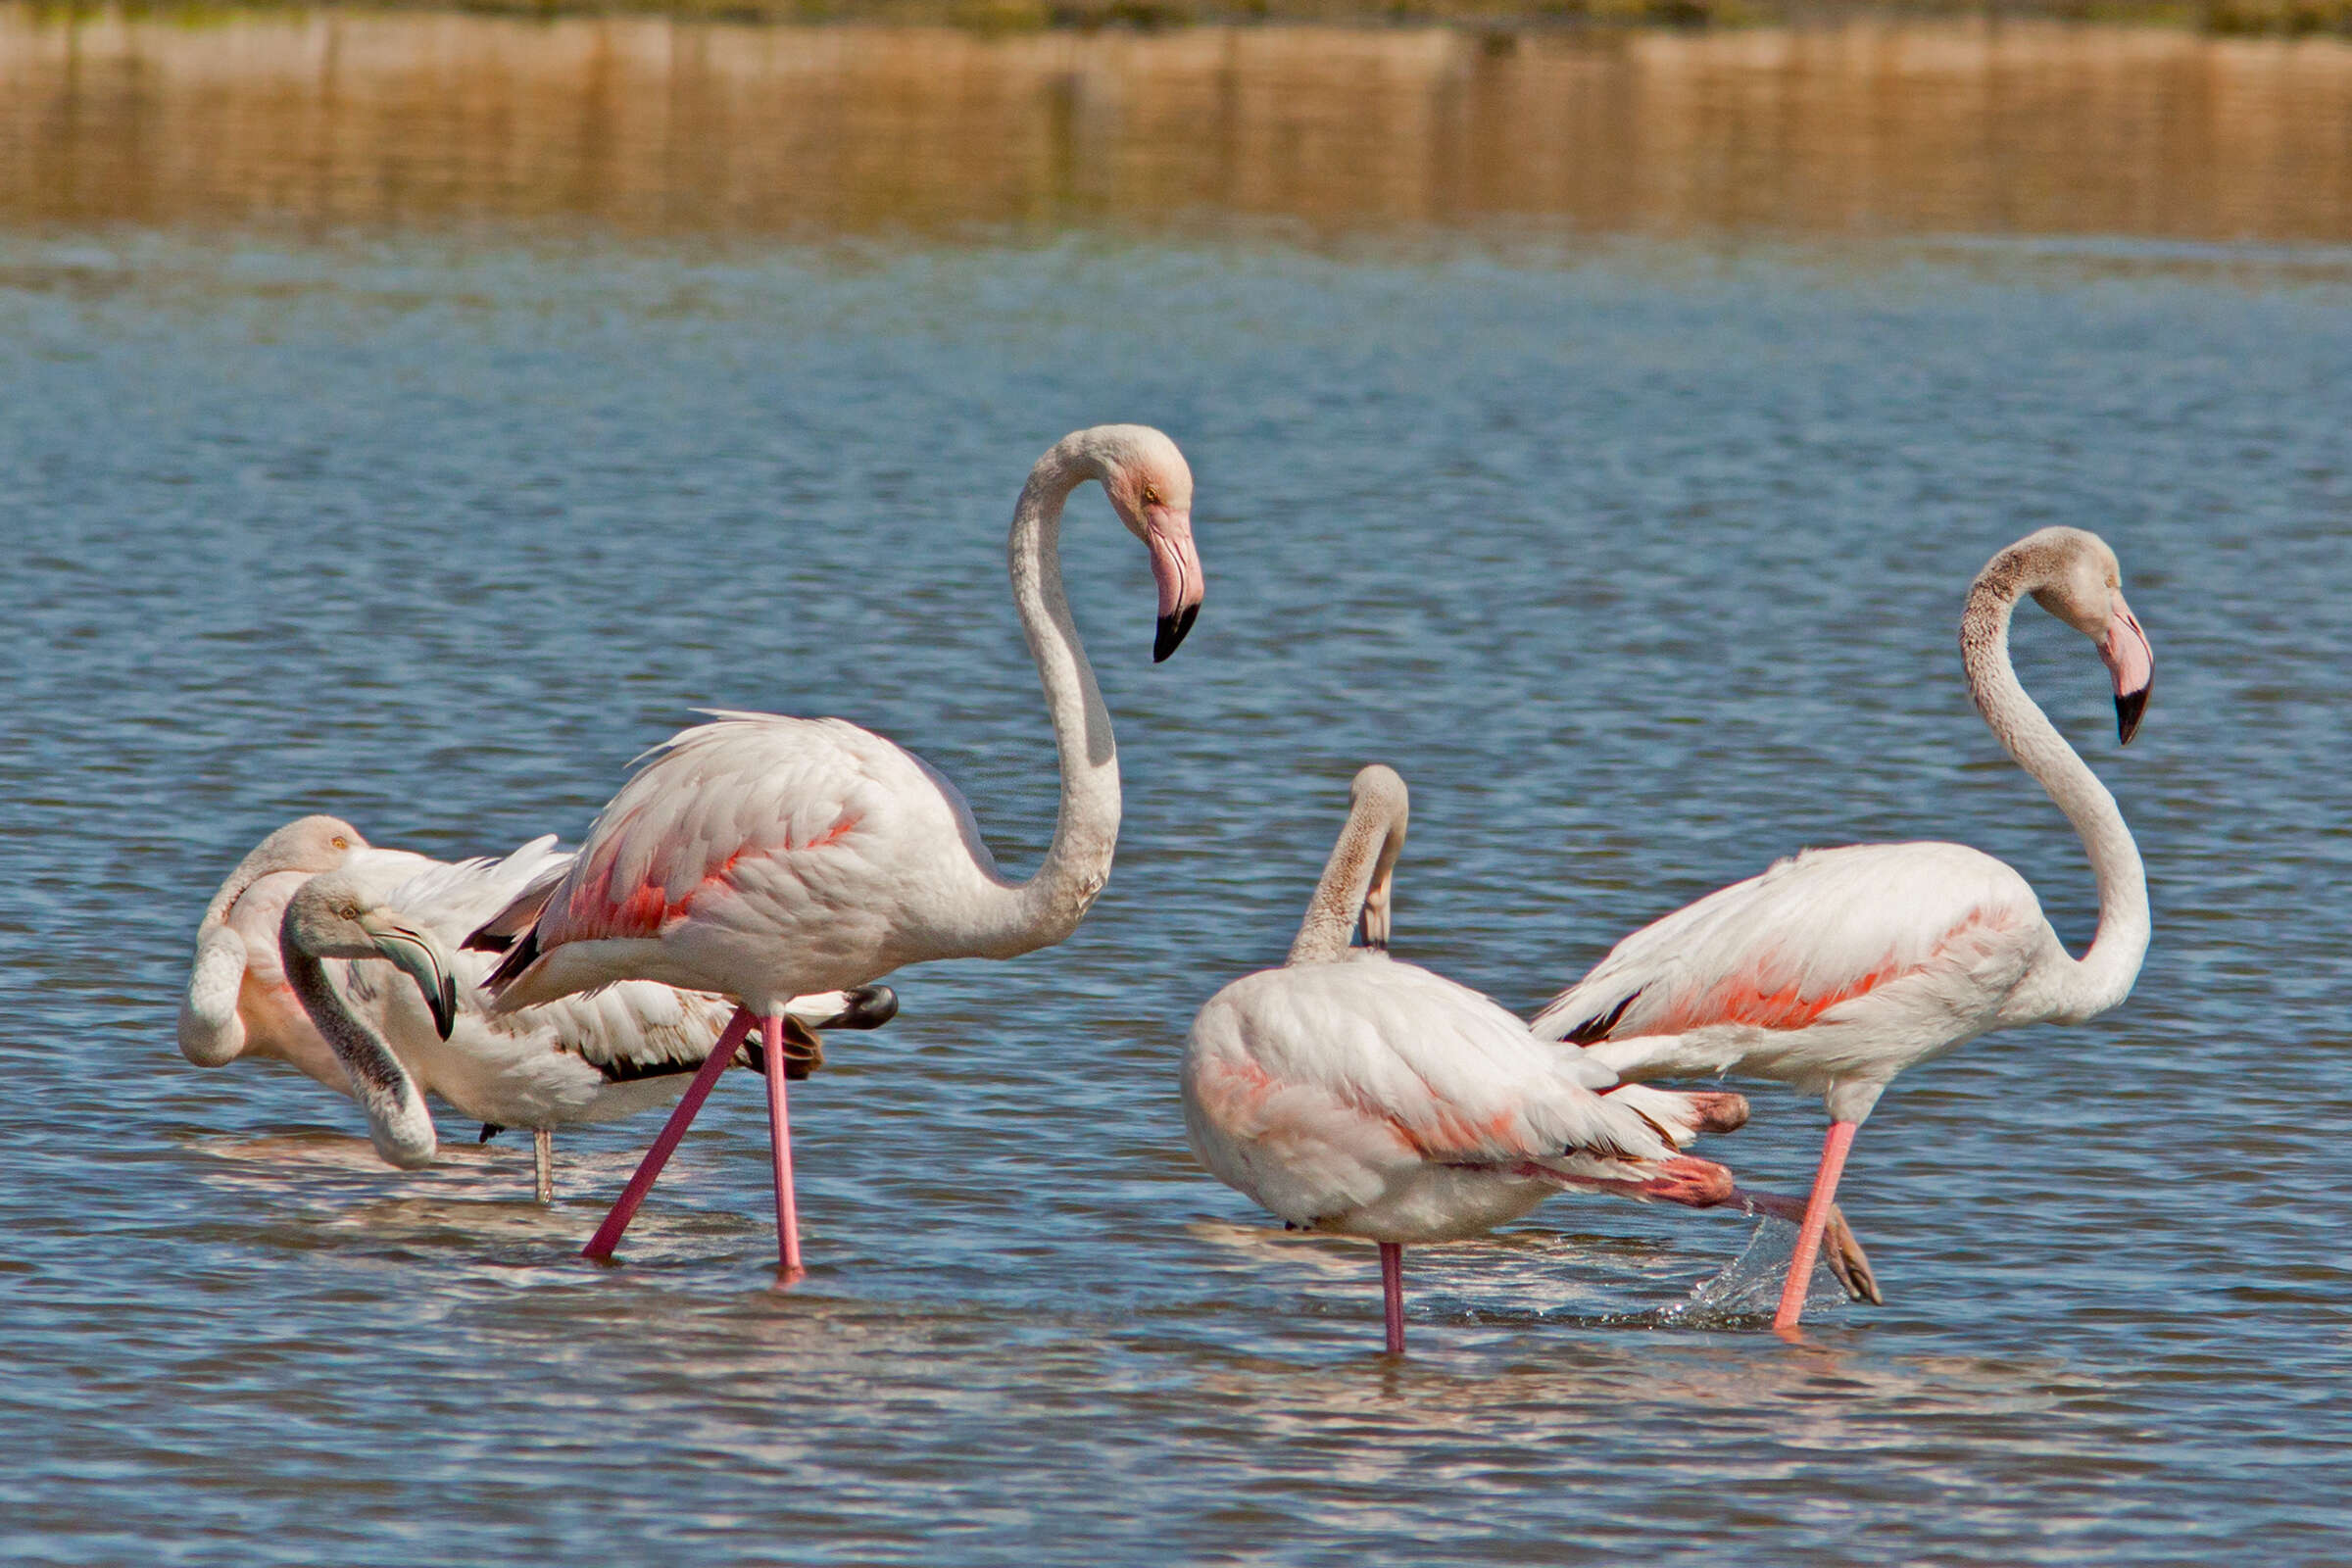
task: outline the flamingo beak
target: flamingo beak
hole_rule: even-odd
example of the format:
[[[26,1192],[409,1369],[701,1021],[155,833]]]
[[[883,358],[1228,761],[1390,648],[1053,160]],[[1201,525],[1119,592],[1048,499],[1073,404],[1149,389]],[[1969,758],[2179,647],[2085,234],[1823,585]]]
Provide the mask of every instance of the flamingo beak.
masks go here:
[[[431,1013],[439,1037],[446,1041],[453,1031],[457,1007],[454,974],[438,943],[427,934],[386,921],[362,920],[379,954],[415,980]]]
[[[1158,594],[1158,620],[1153,655],[1154,662],[1163,662],[1177,650],[1196,620],[1204,593],[1204,576],[1190,530],[1189,518],[1180,514],[1171,521],[1150,528],[1146,536]]]
[[[2120,593],[2116,593],[2106,632],[2098,644],[2100,656],[2113,676],[2120,742],[2129,745],[2138,729],[2152,688],[2153,655],[2148,639]]]

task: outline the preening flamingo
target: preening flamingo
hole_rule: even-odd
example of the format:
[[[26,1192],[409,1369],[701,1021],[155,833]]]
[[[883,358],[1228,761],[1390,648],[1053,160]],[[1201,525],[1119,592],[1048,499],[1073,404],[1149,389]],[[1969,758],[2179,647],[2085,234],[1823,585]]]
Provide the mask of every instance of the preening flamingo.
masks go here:
[[[1824,1092],[1832,1123],[1775,1322],[1784,1331],[1799,1321],[1816,1249],[1853,1137],[1895,1073],[1991,1030],[2037,1021],[2080,1022],[2120,1004],[2132,990],[2151,934],[2142,859],[2113,797],[2020,685],[2007,651],[2011,613],[2024,594],[2095,642],[2112,678],[2122,743],[2136,732],[2152,682],[2152,650],[2122,593],[2116,554],[2094,533],[2060,526],[2037,531],[1996,554],[1974,581],[1960,626],[1962,662],[1975,705],[2010,757],[2044,788],[2077,829],[2095,872],[2099,901],[2098,932],[2082,959],[2070,956],[2019,872],[1973,848],[1940,842],[1811,850],[1638,930],[1540,1013],[1532,1027],[1546,1037],[1573,1042],[1631,1079],[1739,1071]]]
[[[1060,798],[1054,839],[1036,874],[1017,884],[1000,874],[961,794],[923,761],[884,738],[846,721],[730,712],[672,737],[605,808],[566,875],[530,891],[476,933],[482,946],[512,945],[489,982],[501,1012],[630,977],[717,992],[738,1001],[730,1042],[760,1023],[768,1047],[771,1141],[781,1261],[796,1275],[801,1264],[779,1036],[784,1001],[801,993],[862,986],[906,963],[953,957],[1010,957],[1066,939],[1106,882],[1120,814],[1120,784],[1110,723],[1068,609],[1057,544],[1065,498],[1086,479],[1100,482],[1124,524],[1148,547],[1159,596],[1155,661],[1170,656],[1192,624],[1203,593],[1191,528],[1192,474],[1175,445],[1156,429],[1107,424],[1067,435],[1035,464],[1015,508],[1007,546],[1014,602],[1045,691],[1059,759]],[[586,1251],[607,1256],[697,1109],[715,1068],[704,1069]]]
[[[325,1039],[319,1035],[286,982],[279,956],[279,927],[284,908],[296,890],[314,874],[348,867],[379,887],[390,887],[441,862],[407,852],[375,849],[350,824],[331,816],[312,814],[272,831],[242,859],[209,903],[199,925],[195,956],[178,1014],[177,1039],[184,1056],[201,1067],[221,1066],[244,1055],[281,1059],[337,1092],[349,1091],[345,1071]]]
[[[1293,1226],[1372,1239],[1380,1245],[1389,1352],[1403,1350],[1402,1246],[1471,1237],[1524,1214],[1562,1189],[1712,1206],[1738,1195],[1724,1166],[1678,1152],[1699,1133],[1730,1131],[1745,1121],[1745,1102],[1730,1093],[1672,1093],[1629,1085],[1585,1053],[1548,1046],[1493,1000],[1387,954],[1393,868],[1405,834],[1409,798],[1394,770],[1372,764],[1354,777],[1349,813],[1285,964],[1227,984],[1199,1012],[1189,1038],[1182,1089],[1190,1143],[1205,1167]],[[1360,923],[1366,945],[1348,945]]]
[[[731,1009],[720,998],[636,983],[508,1017],[490,1018],[473,986],[492,964],[476,954],[454,959],[449,953],[475,924],[532,882],[561,871],[570,858],[544,837],[502,858],[449,863],[405,852],[374,849],[347,822],[316,815],[281,827],[245,858],[208,909],[180,1020],[181,1049],[195,1061],[219,1065],[241,1054],[276,1055],[369,1108],[373,1141],[391,1163],[412,1167],[431,1161],[437,1146],[419,1097],[380,1094],[380,1056],[388,1056],[414,1090],[432,1093],[486,1124],[532,1128],[540,1199],[552,1200],[552,1129],[613,1118],[673,1101],[708,1055]],[[285,913],[314,881],[352,916],[403,934],[378,947],[345,945],[324,964],[280,946]],[[818,1052],[816,1037],[801,1027],[873,1027],[895,1012],[895,997],[882,987],[796,1000],[789,1008],[804,1055]],[[423,998],[370,957],[455,979],[454,1033],[445,1041]],[[349,1068],[351,1028],[313,1020],[330,1015],[368,1032],[375,1043],[357,1076]]]

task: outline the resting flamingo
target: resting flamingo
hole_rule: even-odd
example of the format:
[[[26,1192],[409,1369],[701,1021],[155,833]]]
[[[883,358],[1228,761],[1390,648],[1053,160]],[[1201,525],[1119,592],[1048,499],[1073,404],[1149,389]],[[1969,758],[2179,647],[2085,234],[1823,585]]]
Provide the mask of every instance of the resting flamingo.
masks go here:
[[[319,814],[299,819],[271,833],[234,870],[207,908],[178,1025],[182,1053],[201,1065],[220,1065],[241,1055],[274,1056],[368,1105],[345,1062],[348,1055],[313,1018],[323,1008],[357,1014],[425,1090],[484,1121],[484,1137],[510,1124],[533,1129],[538,1196],[553,1200],[552,1129],[622,1116],[674,1099],[721,1031],[730,1007],[717,998],[640,983],[509,1019],[491,1020],[470,994],[487,961],[455,962],[446,956],[481,916],[570,859],[544,837],[502,858],[450,863],[407,852],[373,848],[350,823]],[[408,946],[341,954],[348,959],[415,957],[429,951],[443,973],[465,978],[447,1042],[408,985],[385,986],[377,965],[337,960],[321,967],[330,998],[299,991],[280,935],[285,911],[307,885],[332,874],[339,902],[372,915],[384,910],[415,938]],[[804,1057],[822,1055],[811,1028],[876,1027],[896,1010],[887,987],[795,1000],[789,1009]],[[395,1165],[430,1162],[437,1145],[429,1119],[370,1125],[377,1148]]]
[[[862,986],[906,963],[953,957],[1011,957],[1066,939],[1106,882],[1120,815],[1120,784],[1110,723],[1068,609],[1057,553],[1065,498],[1086,479],[1100,481],[1121,521],[1148,547],[1159,598],[1155,661],[1171,655],[1197,616],[1203,581],[1190,526],[1192,475],[1176,445],[1155,429],[1106,424],[1065,436],[1035,464],[1016,505],[1007,543],[1013,599],[1043,684],[1059,760],[1060,797],[1054,838],[1038,872],[1020,884],[1001,876],[961,795],[926,763],[884,738],[845,721],[732,712],[672,737],[605,808],[565,876],[531,890],[476,933],[480,945],[512,945],[489,982],[501,1012],[630,977],[717,992],[739,1003],[726,1039],[742,1039],[757,1020],[768,1045],[771,1145],[781,1261],[789,1276],[802,1270],[780,1050],[783,1001],[800,993]],[[705,1067],[586,1252],[607,1256],[694,1115],[715,1068]]]
[[[502,858],[439,864],[384,892],[368,876],[346,868],[307,878],[288,901],[281,924],[282,963],[290,988],[340,1062],[380,1154],[405,1169],[431,1163],[437,1136],[421,1095],[427,1089],[489,1128],[519,1124],[538,1133],[540,1200],[552,1200],[552,1173],[545,1154],[553,1128],[616,1119],[677,1098],[684,1077],[710,1056],[732,1008],[722,998],[647,982],[625,982],[586,995],[493,1016],[477,985],[494,960],[452,951],[464,935],[526,885],[569,862],[550,836]],[[804,1077],[822,1059],[816,1028],[878,1026],[896,1012],[896,998],[885,986],[794,999],[785,1011],[791,1076]],[[327,959],[384,959],[416,982],[387,984],[379,966],[352,960],[330,979]]]
[[[1182,1089],[1190,1143],[1206,1168],[1294,1227],[1366,1238],[1379,1243],[1390,1354],[1403,1351],[1402,1246],[1477,1236],[1529,1211],[1557,1191],[1576,1190],[1710,1206],[1740,1198],[1725,1167],[1678,1152],[1698,1134],[1735,1130],[1747,1116],[1741,1097],[1724,1093],[1673,1093],[1630,1085],[1582,1052],[1549,1047],[1491,999],[1388,954],[1392,872],[1406,832],[1408,792],[1396,771],[1375,763],[1354,777],[1349,813],[1284,965],[1229,983],[1199,1011],[1189,1039]],[[1350,930],[1360,926],[1366,945],[1350,947]]]
[[[1738,1070],[1824,1092],[1831,1124],[1774,1325],[1788,1332],[1800,1319],[1813,1259],[1852,1139],[1894,1074],[1988,1031],[2036,1021],[2079,1022],[2115,1006],[2131,993],[2152,929],[2141,858],[2114,799],[2018,682],[2007,648],[2011,613],[2024,594],[2095,642],[2112,678],[2122,743],[2133,738],[2151,690],[2153,652],[2122,593],[2117,556],[2095,533],[2053,526],[1999,551],[1974,581],[1960,626],[1962,662],[1975,704],[2008,755],[2040,784],[2076,827],[2096,875],[2100,920],[2084,957],[2071,957],[2019,872],[1973,848],[1940,842],[1860,846],[1807,851],[1635,932],[1535,1018],[1540,1035],[1583,1044],[1591,1054],[1632,1079]]]
[[[311,814],[272,831],[242,859],[212,898],[200,921],[195,956],[178,1013],[177,1039],[184,1057],[197,1065],[215,1068],[246,1055],[281,1059],[338,1093],[349,1091],[345,1071],[326,1040],[318,1034],[286,981],[279,958],[279,925],[286,904],[305,881],[316,874],[347,867],[380,887],[390,887],[439,863],[425,856],[374,848],[350,824],[332,816]]]

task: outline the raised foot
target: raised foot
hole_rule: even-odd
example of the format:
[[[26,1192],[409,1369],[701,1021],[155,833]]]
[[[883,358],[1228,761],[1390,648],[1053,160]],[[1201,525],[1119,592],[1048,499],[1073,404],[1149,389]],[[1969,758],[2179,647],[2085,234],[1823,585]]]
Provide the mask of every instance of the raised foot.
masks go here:
[[[818,1035],[788,1015],[783,1020],[785,1075],[788,1081],[804,1082],[824,1064],[823,1045]],[[745,1040],[739,1059],[756,1072],[765,1074],[765,1054],[761,1041],[755,1035]]]
[[[1823,1257],[1849,1299],[1884,1306],[1885,1298],[1863,1248],[1846,1223],[1839,1208],[1832,1205],[1824,1235]]]

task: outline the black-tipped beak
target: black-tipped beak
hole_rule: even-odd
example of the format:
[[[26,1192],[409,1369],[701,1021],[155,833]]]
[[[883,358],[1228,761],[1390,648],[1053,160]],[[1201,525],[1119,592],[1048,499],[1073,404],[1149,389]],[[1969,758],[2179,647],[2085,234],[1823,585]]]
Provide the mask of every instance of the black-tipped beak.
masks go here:
[[[900,1007],[899,998],[893,989],[885,985],[870,985],[853,989],[846,994],[851,1004],[824,1026],[837,1029],[867,1030],[881,1027],[895,1017]]]
[[[2129,745],[2138,730],[2152,688],[2152,682],[2131,693],[2118,695],[2115,700],[2118,718],[2120,744]]]
[[[1184,640],[1198,617],[1200,605],[1194,603],[1158,619],[1153,655],[1154,663],[1163,662],[1173,654]]]

